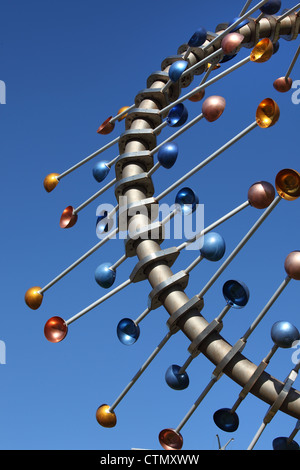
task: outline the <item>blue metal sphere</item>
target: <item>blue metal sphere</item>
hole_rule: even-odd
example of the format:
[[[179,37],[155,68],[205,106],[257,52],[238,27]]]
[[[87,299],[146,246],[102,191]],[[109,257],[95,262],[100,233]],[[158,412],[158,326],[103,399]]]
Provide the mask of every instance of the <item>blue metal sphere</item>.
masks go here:
[[[188,45],[191,47],[199,47],[202,45],[203,45],[207,38],[207,32],[205,28],[201,27],[196,30],[196,31],[193,35],[188,42]]]
[[[275,439],[274,439],[272,444],[273,448],[273,450],[299,450],[300,448],[297,442],[293,440],[292,441],[288,443],[288,438],[286,437],[279,437]]]
[[[214,232],[210,232],[203,237],[203,244],[200,250],[200,254],[206,259],[210,261],[214,261],[215,262],[220,260],[224,255],[226,249],[226,245],[224,240],[222,236]]]
[[[110,170],[111,169],[107,166],[109,162],[107,161],[100,161],[94,166],[93,171],[93,175],[97,182],[101,182],[105,179],[108,174]]]
[[[274,43],[273,46],[273,55],[277,53],[280,47],[280,45],[279,41],[278,41]]]
[[[274,343],[278,346],[282,348],[291,348],[294,342],[300,340],[300,334],[298,330],[294,325],[287,321],[278,321],[272,326],[271,331],[271,337]]]
[[[224,55],[222,60],[219,61],[219,63],[225,63],[231,60],[237,56],[237,54],[232,54],[234,55]]]
[[[197,205],[199,204],[199,199],[198,197],[191,188],[185,187],[180,190],[177,194],[175,200],[175,204],[179,204],[181,208],[181,211],[186,215],[187,215],[193,212],[197,209]]]
[[[188,65],[188,62],[181,60],[175,62],[170,66],[169,73],[169,77],[172,82],[176,83],[180,78],[182,74],[186,69]]]
[[[238,416],[234,411],[233,414],[229,408],[223,408],[216,411],[213,416],[213,419],[216,425],[222,430],[226,432],[235,432],[238,428],[239,424],[239,420]]]
[[[115,280],[116,276],[116,274],[115,270],[111,269],[112,264],[110,263],[104,263],[100,265],[99,265],[95,271],[95,279],[96,281],[101,287],[106,288],[110,288],[113,284]]]
[[[177,159],[178,153],[178,147],[176,143],[171,142],[164,145],[159,149],[158,155],[157,157],[159,162],[164,168],[168,169],[172,168],[175,163]]]
[[[138,325],[132,320],[128,318],[124,318],[118,323],[117,328],[117,335],[121,343],[125,345],[131,345],[135,343],[138,339],[140,334],[140,330],[139,325]]]
[[[99,235],[100,234],[108,232],[108,221],[106,220],[108,213],[107,211],[103,211],[103,214],[102,214],[97,217],[96,226],[96,231]]]
[[[268,15],[272,15],[276,14],[280,10],[282,2],[279,0],[270,0],[260,8],[260,11],[265,14]]]
[[[223,286],[223,295],[227,303],[234,308],[242,308],[246,306],[249,300],[250,295],[248,287],[243,283],[239,281],[233,280],[228,280]]]
[[[189,378],[187,373],[185,372],[181,374],[179,374],[179,372],[181,367],[177,365],[171,365],[167,370],[165,376],[166,383],[167,383],[169,387],[175,390],[182,390],[186,389],[189,385]]]
[[[184,125],[188,118],[188,112],[185,106],[181,103],[175,105],[170,111],[167,118],[166,119],[167,122],[170,127],[179,127],[183,125]]]
[[[235,32],[236,31],[242,27],[249,23],[249,20],[246,19],[244,20],[235,27],[231,32]],[[239,18],[239,17],[235,17],[229,24],[230,27],[233,23],[235,23]]]

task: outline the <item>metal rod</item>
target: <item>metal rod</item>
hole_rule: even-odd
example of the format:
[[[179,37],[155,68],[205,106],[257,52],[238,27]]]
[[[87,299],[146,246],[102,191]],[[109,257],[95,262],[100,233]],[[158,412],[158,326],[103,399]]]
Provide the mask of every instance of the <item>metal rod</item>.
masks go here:
[[[180,369],[178,373],[179,375],[184,373],[193,360],[194,358],[193,354],[192,356],[191,354]]]
[[[150,312],[151,310],[152,309],[147,307],[143,313],[134,321],[136,325],[137,324],[139,324]]]
[[[189,54],[191,50],[191,46],[190,45],[185,53],[184,57],[183,55],[183,60],[187,60]]]
[[[132,379],[112,405],[109,409],[109,412],[113,411],[121,401],[126,395],[131,388],[136,382],[142,374],[154,359],[159,352],[165,345],[172,335],[172,333],[168,332],[166,336],[164,338],[152,353],[146,361]]]
[[[240,13],[239,16],[240,17],[245,14],[248,8],[252,2],[252,0],[247,0],[247,1]]]
[[[250,201],[247,201],[242,204],[216,221],[200,232],[193,237],[192,239],[188,240],[177,247],[178,250],[180,251],[190,244],[194,243],[196,241],[207,233],[223,223],[250,205]]]
[[[247,128],[240,133],[211,155],[178,180],[161,193],[161,194],[155,198],[158,202],[160,200],[196,173],[233,145],[241,139],[258,126],[258,125],[255,121]]]
[[[300,8],[300,3],[297,4],[292,8],[286,12],[280,17],[278,19],[279,23],[280,22],[288,16],[294,12],[299,8]]]
[[[254,7],[240,17],[231,25],[209,44],[203,48],[205,50],[216,43],[218,41],[222,39],[229,33],[239,25],[243,21],[248,18],[265,4],[266,4],[268,0],[264,0],[260,2]]]
[[[296,436],[300,429],[300,420],[298,420],[294,429],[288,438],[287,441],[288,444],[292,442],[292,441]]]
[[[160,162],[157,162],[151,169],[147,174],[148,177],[155,173],[161,165]]]
[[[286,79],[289,78],[290,75],[295,65],[300,53],[300,46],[299,46],[293,59],[287,72],[285,77]]]
[[[118,228],[114,229],[114,230],[87,252],[83,255],[71,265],[60,274],[39,291],[41,294],[48,290],[50,288],[67,274],[71,271],[103,245],[115,235],[117,234],[119,229]]]
[[[204,259],[201,255],[195,259],[185,270],[186,274],[189,274],[200,262]]]
[[[121,155],[118,155],[108,163],[105,165],[109,168],[111,168],[115,163],[120,156]]]
[[[250,444],[247,450],[252,450],[259,439],[264,430],[266,426],[266,423],[263,422],[259,428],[253,439]]]
[[[224,318],[225,316],[232,307],[232,305],[228,304],[223,308],[223,309],[221,313],[220,313],[216,319],[217,321],[221,322]]]
[[[118,286],[114,289],[81,311],[69,319],[64,322],[68,325],[75,321],[96,307],[126,287],[131,283],[131,282],[130,278],[123,283]]]
[[[122,257],[110,267],[111,270],[115,270],[127,259],[127,255],[125,253]]]
[[[202,290],[199,295],[199,297],[203,297],[205,293],[209,290],[216,281],[231,262],[237,255],[254,234],[270,214],[278,204],[281,200],[280,196],[277,196],[271,205],[266,209],[262,215],[245,236],[237,246],[228,257],[219,269]]]
[[[167,138],[166,140],[161,143],[150,152],[151,157],[152,156],[164,145],[172,141],[183,133],[204,118],[203,114],[202,113],[199,115],[180,129],[172,135]]]
[[[119,141],[119,137],[117,137],[117,138],[107,144],[81,161],[76,164],[67,170],[60,174],[57,178],[60,182],[61,179],[69,174],[84,164],[89,161],[96,156],[100,154],[111,147]]]
[[[236,70],[251,61],[250,56],[249,56],[222,72],[205,83],[202,84],[195,88],[191,91],[179,98],[171,104],[162,109],[160,112],[162,114],[166,113],[176,105],[184,101],[192,96],[197,92],[205,89]]]
[[[255,19],[256,23],[258,22],[265,16],[264,13],[260,13],[260,15]]]
[[[130,107],[123,111],[119,114],[114,117],[108,122],[113,123],[114,123],[114,122],[122,117],[130,111],[135,108],[135,104],[131,105]]]
[[[215,51],[207,57],[202,60],[199,62],[188,68],[183,72],[181,76],[182,78],[188,74],[195,71],[196,70],[202,66],[207,64],[207,63],[211,62],[211,60],[219,56],[220,56],[220,54],[224,55],[223,49],[221,48]]]
[[[243,336],[242,339],[246,341],[264,317],[281,294],[291,280],[291,278],[287,276],[276,291],[263,309],[251,325]]]
[[[75,209],[73,210],[73,214],[77,214],[78,213],[96,199],[113,186],[116,182],[117,181],[115,177],[114,179],[98,191],[92,196],[80,205]]]
[[[215,377],[213,377],[203,391],[199,397],[186,415],[177,427],[175,431],[175,432],[179,433],[183,427],[191,417],[198,407],[205,397],[209,392],[218,379]]]

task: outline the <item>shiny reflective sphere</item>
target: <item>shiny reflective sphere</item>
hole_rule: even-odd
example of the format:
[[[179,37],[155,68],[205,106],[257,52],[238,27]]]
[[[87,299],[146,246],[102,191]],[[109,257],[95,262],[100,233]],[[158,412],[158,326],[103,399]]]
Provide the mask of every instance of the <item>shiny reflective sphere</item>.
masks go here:
[[[159,149],[158,155],[157,157],[159,162],[164,168],[168,169],[172,168],[175,163],[177,159],[178,153],[178,147],[176,143],[172,142],[164,145]]]
[[[296,280],[300,280],[300,251],[292,251],[287,257],[285,261],[284,267],[288,276],[293,279]]]
[[[275,186],[278,193],[280,197],[286,200],[290,201],[294,201],[300,197],[300,174],[296,170],[290,169],[284,169],[279,172],[276,177],[275,182]]]
[[[233,59],[238,55],[236,54],[233,54],[229,55],[224,55],[223,59],[221,61],[220,59],[220,64],[225,63]]]
[[[278,347],[285,348],[291,348],[294,342],[300,340],[300,334],[298,330],[294,325],[289,322],[285,321],[278,321],[272,326],[271,331],[271,337],[273,341]]]
[[[272,184],[264,181],[255,183],[251,186],[248,192],[248,200],[251,206],[258,209],[264,209],[268,207],[272,203],[275,198],[275,189]]]
[[[167,370],[165,376],[166,383],[167,383],[169,387],[175,390],[182,390],[186,389],[189,385],[189,377],[188,375],[185,371],[181,374],[179,374],[180,368],[180,366],[176,365],[171,365]]]
[[[249,300],[250,295],[248,287],[243,283],[239,281],[233,280],[229,280],[223,284],[223,295],[227,303],[234,308],[242,308],[246,306]]]
[[[300,448],[297,442],[293,440],[290,442],[288,442],[288,438],[286,437],[279,437],[275,439],[274,439],[272,444],[273,448],[273,450],[299,450]]]
[[[203,244],[200,250],[200,254],[206,259],[214,262],[219,261],[223,257],[226,250],[226,245],[224,240],[222,236],[214,232],[210,232],[203,237]]]
[[[126,110],[129,109],[129,106],[123,106],[125,107],[121,107],[118,112],[117,114],[119,115],[120,114]],[[124,115],[119,118],[118,117],[118,122],[120,122],[128,116],[128,114],[124,114]]]
[[[208,122],[213,122],[220,118],[224,111],[226,106],[226,101],[223,97],[219,96],[211,96],[205,100],[202,106],[202,112],[205,118]]]
[[[250,55],[250,61],[258,63],[262,63],[266,62],[272,57],[274,50],[273,44],[271,40],[267,38],[264,38],[256,44]]]
[[[167,122],[170,127],[179,127],[183,125],[184,125],[188,118],[188,112],[185,106],[181,103],[179,103],[179,104],[173,107],[170,111],[167,118],[166,119]]]
[[[95,179],[97,182],[101,182],[105,179],[108,174],[110,170],[109,166],[107,166],[109,162],[107,161],[100,161],[94,166],[93,171],[93,175]]]
[[[289,77],[288,78],[282,77],[280,77],[274,81],[273,85],[276,90],[277,91],[281,93],[285,93],[291,90],[293,84],[293,80]]]
[[[233,32],[234,32],[241,28],[250,22],[248,21],[250,20],[246,20],[246,19],[244,20],[237,25],[232,31]],[[239,17],[235,17],[229,24],[228,26],[230,26],[234,23],[239,19]]]
[[[99,406],[96,412],[96,418],[98,423],[102,426],[107,428],[111,428],[115,426],[117,421],[114,411],[109,411],[109,405],[104,404],[100,406]]]
[[[125,345],[131,345],[135,343],[138,339],[140,335],[140,329],[138,324],[137,324],[132,320],[128,318],[124,318],[118,323],[117,330],[117,335],[121,343]]]
[[[25,294],[25,301],[27,305],[27,306],[34,310],[37,310],[40,306],[42,302],[43,298],[43,295],[38,292],[43,288],[36,286],[34,287],[29,288]]]
[[[193,34],[193,35],[188,42],[188,45],[191,47],[199,47],[202,45],[203,45],[207,38],[207,32],[205,28],[201,27]]]
[[[59,222],[60,227],[64,229],[73,227],[76,223],[78,219],[78,215],[76,214],[74,214],[74,209],[72,206],[68,206],[63,212],[60,219],[60,224]]]
[[[260,8],[261,12],[267,15],[273,15],[277,13],[280,9],[281,7],[281,0],[270,0]]]
[[[257,109],[256,116],[256,121],[260,128],[267,128],[271,127],[276,124],[279,119],[280,115],[280,111],[278,106],[276,102],[269,98],[264,99],[259,105]]]
[[[215,412],[213,416],[214,421],[217,426],[222,430],[226,432],[235,432],[238,428],[239,424],[239,420],[238,416],[234,411],[233,414],[229,408],[222,408]]]
[[[228,55],[232,54],[237,52],[237,50],[244,40],[244,36],[236,32],[234,32],[226,35],[223,39],[221,43],[221,46],[224,53]]]
[[[177,433],[175,430],[171,429],[165,429],[160,432],[159,437],[159,441],[162,447],[166,450],[181,450],[181,449],[183,445],[183,439],[180,433]]]
[[[45,177],[43,184],[45,189],[48,193],[52,191],[53,191],[60,181],[56,178],[60,175],[57,173],[51,173]]]
[[[187,188],[182,188],[177,194],[175,200],[175,204],[179,204],[183,213],[183,214],[187,215],[193,212],[197,209],[197,205],[199,204],[199,199],[198,197],[191,188],[185,187]]]
[[[115,280],[116,276],[116,271],[112,270],[111,268],[112,264],[110,263],[104,263],[100,265],[96,268],[95,275],[95,279],[96,281],[101,287],[106,288],[110,288],[113,284]]]
[[[68,327],[65,321],[61,318],[62,317],[54,316],[47,321],[44,328],[44,333],[47,340],[53,343],[56,343],[62,341],[66,336],[68,331]]]
[[[98,134],[107,135],[111,133],[114,130],[115,124],[110,122],[110,121],[112,118],[112,116],[111,116],[105,120],[99,127],[97,131]]]
[[[278,40],[277,42],[273,43],[273,55],[277,53],[280,47],[280,44]]]
[[[169,77],[171,81],[175,83],[176,82],[179,80],[182,74],[186,69],[188,65],[188,62],[181,60],[175,62],[170,66],[169,73]]]
[[[190,97],[188,99],[189,101],[194,102],[198,102],[202,100],[204,98],[205,94],[205,90],[201,90],[197,92],[196,92]]]

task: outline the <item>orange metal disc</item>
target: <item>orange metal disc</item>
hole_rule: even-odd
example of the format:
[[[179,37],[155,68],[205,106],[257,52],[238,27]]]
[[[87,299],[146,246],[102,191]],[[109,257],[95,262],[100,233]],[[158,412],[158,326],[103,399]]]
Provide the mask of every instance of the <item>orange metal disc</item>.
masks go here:
[[[59,181],[57,178],[60,175],[57,173],[51,173],[45,177],[44,182],[43,182],[45,190],[50,193],[58,185]]]
[[[160,432],[159,437],[159,441],[162,447],[166,450],[181,450],[181,449],[183,445],[183,439],[180,433],[178,433],[173,429],[165,429]]]
[[[96,418],[99,424],[104,427],[109,428],[111,428],[115,426],[117,421],[115,413],[113,411],[109,411],[109,405],[104,404],[100,406],[99,406],[96,412]]]
[[[60,219],[60,227],[64,229],[73,227],[76,223],[78,219],[78,215],[76,214],[74,214],[74,209],[72,206],[68,206],[63,212]]]
[[[68,327],[66,323],[61,317],[55,316],[54,316],[47,321],[44,328],[44,333],[46,338],[49,342],[56,343],[62,341],[66,336],[68,331]]]
[[[276,124],[279,119],[280,115],[280,110],[277,104],[274,100],[270,98],[265,98],[259,105],[257,109],[256,116],[256,121],[260,128],[267,128],[271,127]]]
[[[97,132],[98,134],[107,135],[111,133],[114,130],[115,124],[110,122],[110,121],[112,118],[112,116],[109,117],[109,118],[104,121],[98,129]]]
[[[300,197],[300,174],[296,170],[288,169],[284,169],[279,172],[276,177],[275,183],[276,189],[280,197],[286,200],[290,201],[294,201]]]
[[[39,308],[41,304],[43,299],[43,295],[38,292],[43,288],[37,286],[29,288],[25,294],[25,301],[28,307],[29,307],[34,310],[38,309]]]
[[[262,63],[266,62],[272,57],[274,49],[273,44],[271,40],[267,38],[260,40],[253,49],[250,55],[250,61],[258,63]]]

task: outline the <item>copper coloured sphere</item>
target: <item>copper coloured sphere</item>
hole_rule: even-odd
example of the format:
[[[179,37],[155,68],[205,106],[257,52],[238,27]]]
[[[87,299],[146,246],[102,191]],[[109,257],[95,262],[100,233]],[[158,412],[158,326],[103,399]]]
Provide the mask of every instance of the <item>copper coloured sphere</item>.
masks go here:
[[[205,100],[202,107],[202,112],[205,118],[208,122],[213,122],[220,118],[224,111],[226,106],[226,101],[223,97],[219,96],[211,96]]]
[[[300,174],[296,170],[290,169],[284,169],[279,172],[276,177],[275,183],[276,189],[280,197],[286,200],[290,201],[294,201],[300,197]]]
[[[285,261],[285,265],[284,265],[287,275],[291,278],[295,280],[300,280],[300,251],[292,251],[287,257]]]
[[[258,42],[254,48],[253,49],[250,55],[250,61],[258,63],[262,63],[266,62],[272,57],[274,50],[273,44],[271,40],[267,38],[265,38]]]
[[[41,304],[43,299],[43,295],[38,292],[41,290],[41,287],[36,286],[29,288],[25,294],[25,301],[28,307],[29,307],[34,310],[38,309],[39,308]]]
[[[235,32],[229,34],[224,37],[221,43],[221,45],[223,52],[227,55],[233,54],[237,52],[237,50],[242,43],[244,39],[244,37],[242,34]]]
[[[275,189],[272,184],[264,181],[255,183],[251,186],[248,192],[248,200],[251,206],[258,209],[264,209],[268,207],[273,201],[275,197]]]
[[[280,112],[279,108],[277,104],[274,100],[270,98],[265,98],[259,105],[257,109],[256,116],[256,121],[259,127],[264,128],[268,128],[274,126],[278,121],[280,116]]]
[[[76,223],[78,218],[78,214],[74,214],[74,209],[72,206],[68,206],[63,212],[60,219],[60,227],[64,229],[73,227]]]
[[[115,124],[110,122],[110,121],[112,118],[112,116],[111,116],[105,120],[99,127],[97,131],[97,133],[103,135],[107,135],[111,133],[114,130]]]
[[[188,101],[194,102],[198,102],[202,100],[204,98],[205,94],[205,90],[201,90],[197,92],[195,92],[191,97],[187,98],[190,100]]]
[[[54,316],[47,321],[44,327],[44,333],[46,338],[49,342],[56,343],[62,341],[66,336],[68,331],[68,327],[65,321],[61,317],[55,316]]]
[[[46,191],[49,193],[58,185],[59,181],[57,178],[60,175],[57,173],[51,173],[45,177],[43,184]]]
[[[104,404],[100,406],[99,406],[96,412],[96,418],[99,424],[104,427],[109,428],[111,428],[115,426],[117,421],[116,416],[114,412],[109,410],[109,405]]]
[[[281,93],[285,93],[291,90],[293,84],[293,80],[289,77],[288,78],[284,77],[280,77],[274,81],[273,85],[276,90]]]
[[[159,441],[162,447],[166,450],[181,450],[181,449],[183,445],[183,439],[181,434],[172,429],[165,429],[160,432],[159,437]]]

